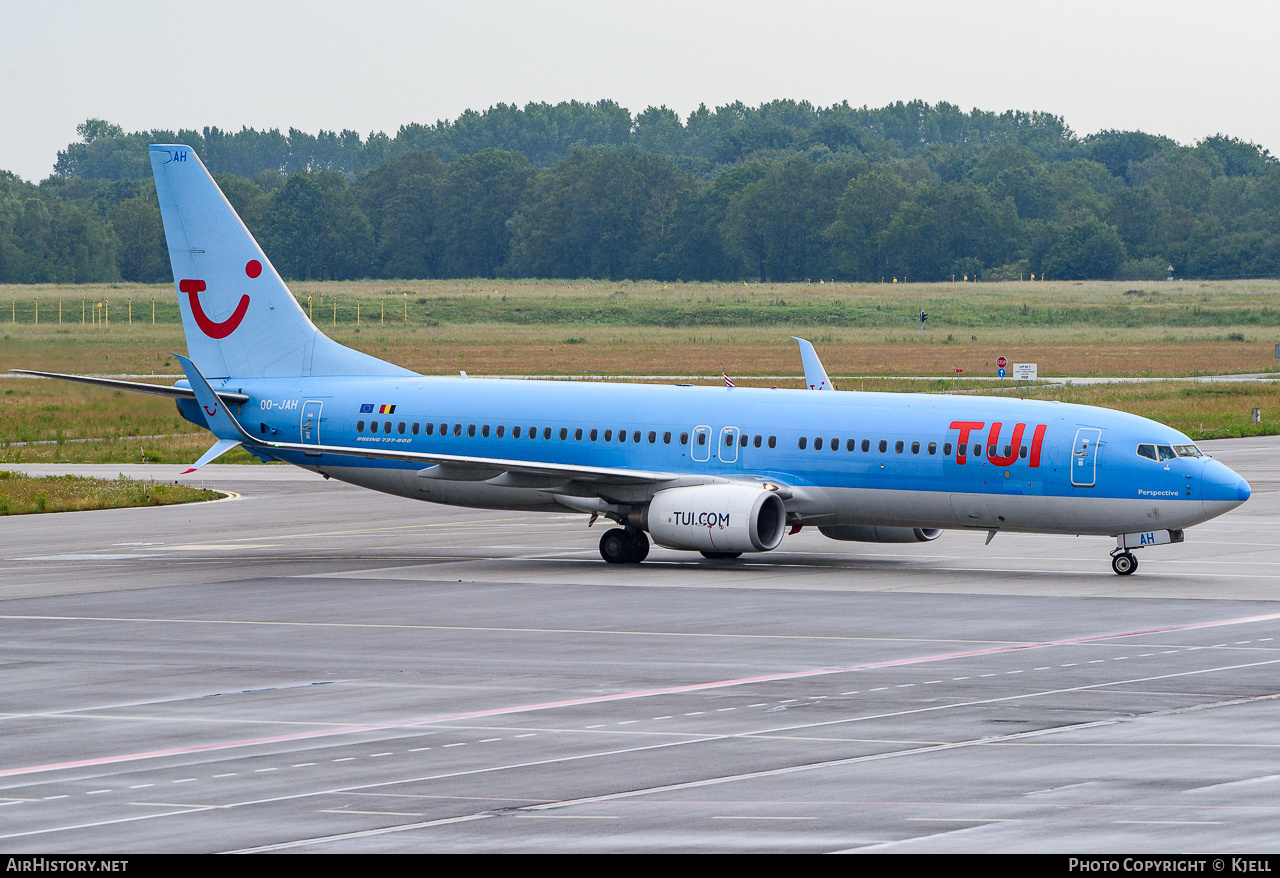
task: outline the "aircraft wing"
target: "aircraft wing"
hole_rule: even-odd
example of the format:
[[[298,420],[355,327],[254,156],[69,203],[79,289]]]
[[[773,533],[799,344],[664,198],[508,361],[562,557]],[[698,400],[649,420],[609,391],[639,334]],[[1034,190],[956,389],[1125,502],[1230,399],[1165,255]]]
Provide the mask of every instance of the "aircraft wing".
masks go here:
[[[390,460],[422,464],[424,469],[418,474],[425,478],[471,481],[478,481],[507,476],[507,481],[518,487],[519,476],[545,476],[561,480],[618,485],[642,485],[673,481],[683,478],[674,473],[457,455],[417,452],[403,450],[270,441],[254,436],[244,429],[224,405],[219,405],[211,386],[190,360],[180,355],[174,355],[181,363],[192,386],[194,395],[204,411],[210,428],[220,441],[197,465],[202,465],[237,444],[267,450],[302,452],[310,455],[325,454],[379,460]]]
[[[66,380],[123,390],[146,393],[174,398],[196,399],[196,394],[191,389],[185,388],[97,377],[17,369],[11,369],[10,372],[48,378]],[[215,395],[228,404],[239,405],[249,401],[248,395],[227,391],[213,391]]]
[[[449,480],[486,480],[508,473],[528,475],[553,476],[568,481],[607,483],[617,485],[641,485],[677,480],[682,476],[664,472],[539,462],[496,458],[401,451],[386,449],[273,442],[248,439],[243,442],[268,450],[301,451],[310,454],[325,454],[416,463],[423,463],[424,469],[419,472],[420,477]]]

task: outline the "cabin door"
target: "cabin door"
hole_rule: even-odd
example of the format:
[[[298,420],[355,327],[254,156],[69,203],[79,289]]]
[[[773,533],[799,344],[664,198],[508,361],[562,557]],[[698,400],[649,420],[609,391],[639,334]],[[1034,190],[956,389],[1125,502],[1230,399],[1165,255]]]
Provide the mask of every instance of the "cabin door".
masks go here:
[[[692,460],[702,462],[708,461],[711,453],[711,428],[705,425],[694,427],[690,455]]]
[[[322,406],[322,401],[316,400],[305,401],[302,409],[300,430],[302,444],[319,444],[318,428]]]
[[[737,462],[739,429],[735,427],[724,427],[721,431],[721,437],[718,446],[718,455],[721,462],[728,463]]]
[[[1077,432],[1073,446],[1071,472],[1071,484],[1077,487],[1094,487],[1096,482],[1097,451],[1100,438],[1101,430],[1096,428],[1080,428]]]

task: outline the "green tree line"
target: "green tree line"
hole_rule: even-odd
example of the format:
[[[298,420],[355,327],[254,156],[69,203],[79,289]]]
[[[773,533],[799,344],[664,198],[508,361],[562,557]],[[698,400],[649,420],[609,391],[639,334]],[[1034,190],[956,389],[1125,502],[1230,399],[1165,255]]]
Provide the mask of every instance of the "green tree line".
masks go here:
[[[0,171],[0,282],[158,281],[168,279],[168,263],[146,148],[152,142],[183,142],[194,146],[283,275],[290,278],[576,277],[780,281],[826,278],[869,281],[1019,278],[1157,278],[1171,265],[1180,277],[1280,276],[1280,162],[1254,144],[1218,135],[1188,147],[1146,132],[1110,131],[1078,138],[1059,117],[1041,113],[962,111],[952,105],[914,102],[873,109],[778,101],[752,108],[739,104],[694,111],[685,121],[666,108],[650,108],[635,116],[612,102],[498,106],[431,126],[405,125],[396,135],[289,131],[131,132],[97,119],[78,126],[81,140],[60,153],[54,175],[36,185]]]

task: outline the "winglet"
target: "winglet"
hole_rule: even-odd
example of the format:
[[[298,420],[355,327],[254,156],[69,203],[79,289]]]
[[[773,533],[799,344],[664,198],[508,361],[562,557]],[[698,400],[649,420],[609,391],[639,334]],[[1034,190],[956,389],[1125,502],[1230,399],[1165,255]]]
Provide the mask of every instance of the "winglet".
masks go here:
[[[811,390],[830,391],[835,390],[812,344],[803,338],[792,337],[799,344],[807,388]]]
[[[225,404],[217,395],[191,360],[183,356],[174,354],[182,366],[211,432],[221,440],[240,443],[250,438],[226,409]]]

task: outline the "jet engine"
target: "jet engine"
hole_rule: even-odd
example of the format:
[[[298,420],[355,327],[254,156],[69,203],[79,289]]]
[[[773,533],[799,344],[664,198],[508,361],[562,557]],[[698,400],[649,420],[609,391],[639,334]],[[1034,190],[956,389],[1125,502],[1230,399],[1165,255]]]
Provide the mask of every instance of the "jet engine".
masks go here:
[[[786,516],[783,502],[775,493],[754,486],[715,484],[667,489],[654,494],[646,512],[644,526],[658,544],[671,548],[717,553],[767,552],[779,546],[785,530]]]
[[[847,541],[889,543],[907,543],[932,541],[942,534],[942,529],[933,529],[898,527],[888,527],[853,525],[842,525],[840,526],[819,526],[819,531],[825,536],[834,540]]]

